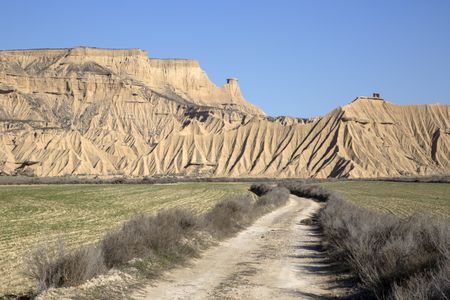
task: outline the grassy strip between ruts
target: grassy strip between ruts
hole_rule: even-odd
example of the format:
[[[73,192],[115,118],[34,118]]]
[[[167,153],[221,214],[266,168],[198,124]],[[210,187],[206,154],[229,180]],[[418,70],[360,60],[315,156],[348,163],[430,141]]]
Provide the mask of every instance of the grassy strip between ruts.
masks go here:
[[[331,258],[341,263],[353,273],[358,283],[360,294],[354,296],[363,299],[396,299],[400,300],[413,299],[450,299],[450,226],[448,219],[428,218],[424,216],[411,216],[407,218],[400,218],[390,214],[384,214],[361,207],[344,200],[334,192],[321,186],[301,183],[288,183],[279,185],[289,189],[292,194],[303,197],[313,198],[327,203],[325,208],[320,211],[316,220],[322,229],[324,246]],[[265,187],[252,187],[252,190],[258,189],[262,191]]]
[[[195,256],[205,243],[212,239],[219,240],[235,233],[249,225],[257,218],[273,209],[286,203],[290,192],[283,188],[277,188],[270,191],[253,202],[249,199],[244,197],[236,197],[228,198],[218,203],[208,212],[199,216],[183,209],[172,209],[164,210],[152,215],[146,214],[139,214],[123,224],[119,229],[109,232],[97,243],[84,246],[72,251],[66,252],[63,247],[50,249],[45,247],[37,249],[29,259],[29,275],[37,282],[37,293],[53,287],[64,287],[77,285],[98,275],[103,274],[109,269],[132,265],[146,274],[153,275],[162,270],[181,262],[188,257]]]

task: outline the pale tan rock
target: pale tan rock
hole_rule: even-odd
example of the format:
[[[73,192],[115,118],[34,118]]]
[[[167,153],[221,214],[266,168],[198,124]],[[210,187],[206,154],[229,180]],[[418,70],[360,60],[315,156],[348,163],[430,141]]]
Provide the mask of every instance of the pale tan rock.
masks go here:
[[[355,101],[324,116],[310,120],[285,117],[271,118],[243,98],[237,80],[232,78],[221,88],[212,83],[196,61],[152,59],[142,49],[116,50],[88,48],[0,51],[0,173],[5,174],[23,173],[44,176],[80,175],[99,176],[123,175],[132,176],[144,176],[160,174],[219,176],[334,177],[363,177],[446,174],[450,173],[450,106],[442,104],[399,106],[374,97],[358,97]]]

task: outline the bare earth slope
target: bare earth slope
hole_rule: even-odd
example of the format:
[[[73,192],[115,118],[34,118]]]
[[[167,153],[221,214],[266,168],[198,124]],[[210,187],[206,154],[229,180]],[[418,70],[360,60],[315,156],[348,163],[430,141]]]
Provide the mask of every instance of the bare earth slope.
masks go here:
[[[220,176],[333,177],[363,177],[442,174],[450,172],[450,105],[428,105],[400,106],[381,100],[363,97],[320,118],[309,120],[285,117],[275,118],[266,117],[260,109],[247,102],[241,94],[237,80],[231,79],[221,88],[212,83],[195,60],[151,59],[143,50],[114,50],[90,48],[0,51],[0,174],[33,174],[39,176],[85,175],[92,176],[126,175],[141,176],[161,174]]]
[[[300,220],[307,218],[320,207],[318,203],[308,199],[291,196],[289,204],[261,218],[253,225],[236,236],[207,251],[189,266],[174,270],[165,275],[163,280],[157,281],[135,293],[132,299],[296,299],[315,299],[319,297],[330,297],[342,294],[346,290],[335,287],[333,274],[327,273],[327,264],[316,249],[320,243],[320,239],[311,231],[309,226],[300,225]]]

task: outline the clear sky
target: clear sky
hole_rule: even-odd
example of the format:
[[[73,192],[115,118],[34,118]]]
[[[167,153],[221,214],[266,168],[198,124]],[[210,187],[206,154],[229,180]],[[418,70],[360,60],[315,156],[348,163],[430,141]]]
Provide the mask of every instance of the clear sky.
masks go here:
[[[85,46],[121,48],[141,48],[147,50],[151,57],[197,59],[215,83],[221,86],[230,76],[239,78],[242,92],[247,99],[262,108],[270,115],[285,115],[308,117],[324,114],[338,106],[347,104],[357,96],[380,92],[385,99],[401,104],[426,103],[450,103],[450,0],[444,0],[351,0],[270,1],[256,0],[129,1],[100,0],[48,1],[3,0],[0,7],[0,49],[43,48]]]

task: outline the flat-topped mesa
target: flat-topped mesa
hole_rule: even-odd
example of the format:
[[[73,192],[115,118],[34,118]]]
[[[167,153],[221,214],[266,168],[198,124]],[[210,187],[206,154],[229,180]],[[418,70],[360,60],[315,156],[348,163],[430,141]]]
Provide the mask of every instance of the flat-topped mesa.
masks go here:
[[[392,112],[397,106],[394,104],[386,101],[381,97],[379,93],[373,93],[372,97],[368,96],[359,96],[354,100],[350,103],[342,107],[344,113],[342,117],[343,121],[353,121],[358,122],[364,124],[370,123],[385,124],[395,124],[395,117]]]
[[[13,50],[0,50],[0,55],[21,56],[35,56],[33,57],[52,56],[66,55],[77,56],[82,56],[86,57],[93,56],[106,56],[110,57],[121,56],[139,56],[147,58],[149,54],[145,51],[137,48],[131,49],[108,49],[104,48],[84,47],[77,47],[75,48],[43,48],[35,49],[19,50],[21,49]]]
[[[154,68],[162,68],[175,67],[173,68],[180,67],[187,67],[200,68],[200,64],[197,60],[187,59],[171,59],[153,58],[149,58],[149,64]]]
[[[373,93],[372,96],[359,96],[354,99],[353,102],[360,100],[369,100],[382,101],[386,101],[381,97],[380,93]]]
[[[250,103],[242,96],[237,79],[233,78],[228,79],[226,84],[221,87],[216,86],[208,77],[206,73],[201,67],[198,61],[194,60],[180,59],[157,59],[149,58],[146,66],[141,74],[136,74],[136,78],[163,93],[169,88],[172,92],[185,99],[189,102],[204,106],[209,106],[239,110],[247,113],[259,115],[265,115],[263,111]]]
[[[95,48],[82,47],[70,49],[70,55],[75,56],[106,56],[111,57],[132,56],[136,56],[146,58],[148,58],[148,52],[144,50],[136,48],[130,49],[109,49]]]
[[[113,77],[118,86],[117,80],[133,80],[148,87],[162,95],[166,95],[170,98],[178,98],[197,105],[237,110],[249,114],[264,115],[263,111],[246,101],[241,94],[237,81],[233,78],[220,88],[209,79],[197,60],[181,59],[165,59],[149,58],[146,51],[139,49],[109,49],[82,47],[75,48],[23,50],[10,50],[0,51],[0,75],[5,84],[16,86],[21,86],[23,90],[30,92],[59,92],[65,89],[65,80],[82,80],[90,82],[106,82],[114,84],[109,77]],[[16,78],[7,78],[14,75]],[[16,75],[20,75],[20,80]]]

